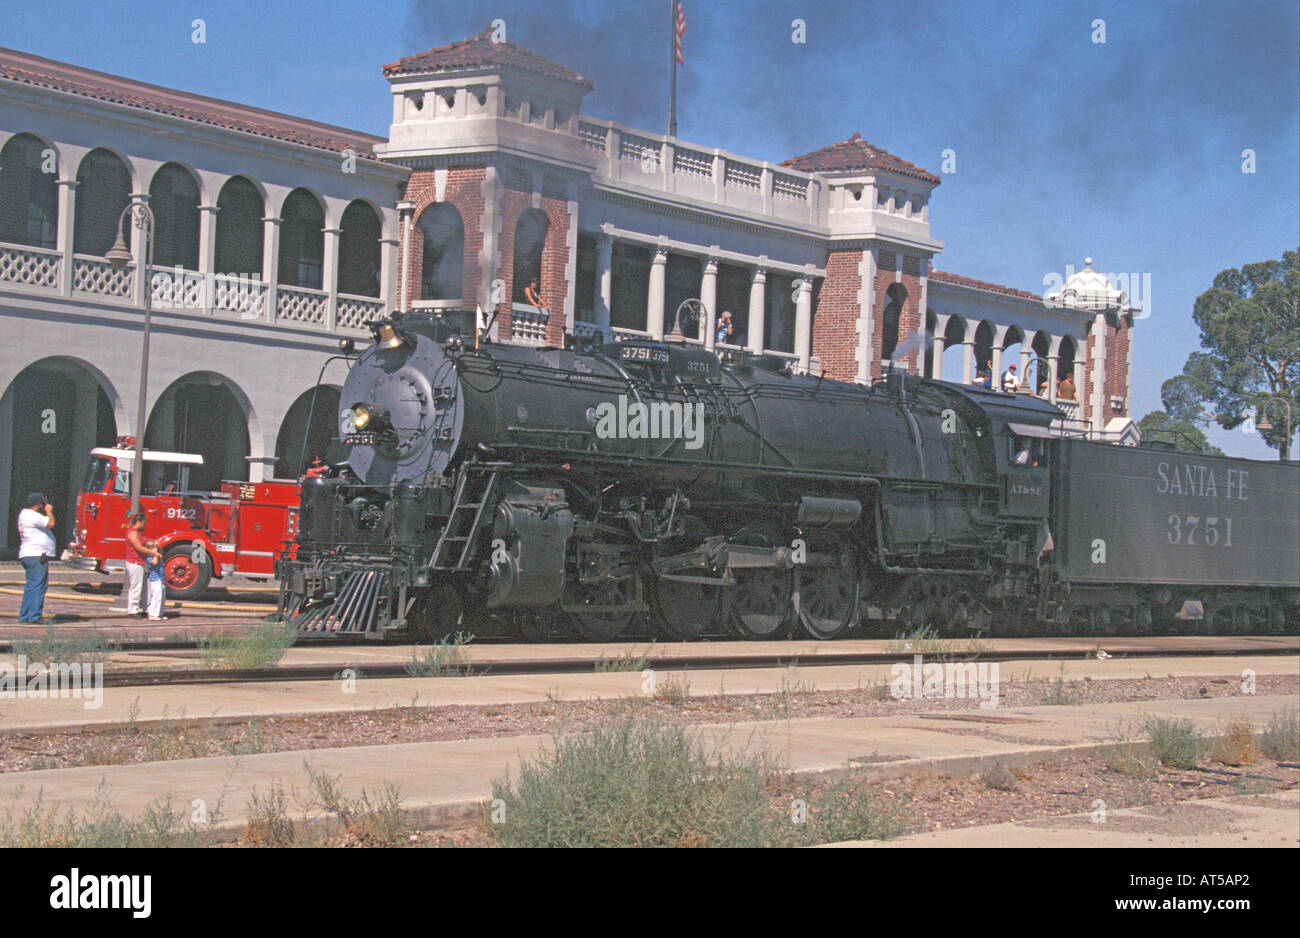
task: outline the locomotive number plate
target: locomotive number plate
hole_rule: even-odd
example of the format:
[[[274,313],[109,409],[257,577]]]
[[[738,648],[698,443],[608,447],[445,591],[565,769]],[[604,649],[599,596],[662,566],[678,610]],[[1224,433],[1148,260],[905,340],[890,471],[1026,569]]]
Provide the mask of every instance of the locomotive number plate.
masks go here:
[[[648,362],[666,364],[669,360],[669,354],[666,349],[654,348],[642,346],[624,346],[620,351],[620,358],[625,361]]]
[[[344,443],[350,445],[373,445],[375,441],[375,437],[373,433],[369,432],[353,432],[345,435],[344,439]]]

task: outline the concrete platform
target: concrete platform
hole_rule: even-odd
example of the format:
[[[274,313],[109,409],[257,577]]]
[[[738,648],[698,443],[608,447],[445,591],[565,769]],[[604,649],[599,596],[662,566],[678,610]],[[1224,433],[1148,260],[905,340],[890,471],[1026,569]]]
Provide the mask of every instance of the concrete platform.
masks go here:
[[[171,795],[174,805],[191,806],[199,798],[210,812],[221,799],[226,820],[215,833],[222,837],[237,837],[245,822],[244,810],[254,789],[263,794],[273,782],[304,795],[309,785],[304,760],[318,770],[343,777],[345,789],[355,796],[363,786],[373,793],[389,781],[399,785],[411,823],[424,826],[471,815],[490,794],[492,780],[517,769],[520,758],[536,753],[548,740],[536,735],[209,758],[137,765],[92,767],[0,774],[0,804],[14,805],[16,814],[40,796],[45,804],[85,811],[101,787],[111,793],[114,808],[127,816],[138,816],[154,798]],[[1122,721],[1149,716],[1191,719],[1210,734],[1230,720],[1244,718],[1263,725],[1271,714],[1294,704],[1294,696],[1161,701],[1067,707],[1026,707],[996,712],[997,721],[973,725],[968,719],[932,719],[915,715],[846,719],[804,719],[696,727],[704,740],[730,747],[764,747],[795,772],[831,772],[867,759],[861,770],[884,779],[919,771],[962,776],[979,772],[997,760],[1011,766],[1099,751]],[[1024,841],[1046,842],[1063,831],[1065,839],[1081,837],[1075,822],[1059,827],[1047,823],[1028,832],[1010,831]],[[1177,834],[1199,839],[1200,829],[1189,825]]]
[[[930,848],[1044,847],[1161,848],[1219,848],[1300,847],[1300,789],[1281,792],[1207,799],[1160,805],[1110,810],[1101,824],[1085,813],[1038,820],[928,832],[887,841],[861,841],[827,845],[835,847],[863,847],[877,849]]]
[[[643,678],[639,672],[500,675],[489,674],[438,678],[364,678],[348,683],[343,680],[266,683],[192,684],[113,687],[104,688],[101,707],[89,710],[82,699],[0,699],[0,731],[41,732],[80,726],[119,723],[134,714],[136,725],[143,727],[184,716],[188,720],[232,720],[258,716],[296,716],[337,712],[362,712],[400,707],[469,704],[491,705],[544,702],[557,697],[566,700],[609,699],[644,695]],[[1292,675],[1300,673],[1300,659],[1289,656],[1245,656],[1214,658],[1127,658],[1000,662],[999,680],[1056,680],[1063,673],[1066,681],[1204,676],[1237,677],[1247,668],[1259,675]],[[830,691],[886,686],[891,679],[891,664],[749,669],[656,669],[657,681],[674,674],[687,680],[691,697],[725,694],[769,694],[791,689]],[[364,676],[364,660],[358,666]]]

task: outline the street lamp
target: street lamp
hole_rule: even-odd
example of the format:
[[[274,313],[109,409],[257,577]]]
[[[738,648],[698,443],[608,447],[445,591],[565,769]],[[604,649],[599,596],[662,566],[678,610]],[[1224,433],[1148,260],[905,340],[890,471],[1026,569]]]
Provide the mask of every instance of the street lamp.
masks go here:
[[[124,239],[125,223],[129,215],[134,226],[145,240],[146,254],[145,268],[137,274],[144,277],[144,315],[138,408],[134,449],[134,464],[131,477],[130,498],[130,512],[134,514],[140,511],[140,497],[144,470],[143,459],[147,398],[147,387],[152,299],[151,275],[155,221],[153,212],[145,202],[132,202],[124,208],[119,218],[116,240],[105,256],[115,270],[122,270],[133,259]]]
[[[1289,399],[1280,395],[1267,398],[1260,408],[1261,417],[1256,424],[1256,429],[1263,435],[1268,431],[1273,429],[1273,424],[1269,421],[1267,413],[1270,405],[1279,401],[1285,405],[1286,413],[1286,435],[1283,445],[1279,451],[1279,461],[1284,460],[1289,452],[1291,436],[1292,418],[1291,405]]]

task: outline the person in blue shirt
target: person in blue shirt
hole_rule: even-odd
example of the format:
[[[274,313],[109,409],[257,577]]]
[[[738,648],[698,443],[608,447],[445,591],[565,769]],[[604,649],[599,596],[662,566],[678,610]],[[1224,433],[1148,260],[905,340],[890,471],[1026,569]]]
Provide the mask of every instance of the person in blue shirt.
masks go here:
[[[724,311],[717,323],[715,338],[715,343],[720,344],[729,342],[734,330],[730,311]]]
[[[146,542],[146,546],[154,548],[155,552],[148,556],[147,565],[147,606],[148,618],[153,621],[163,621],[163,602],[165,594],[164,572],[161,555],[157,553],[157,541],[151,540]]]

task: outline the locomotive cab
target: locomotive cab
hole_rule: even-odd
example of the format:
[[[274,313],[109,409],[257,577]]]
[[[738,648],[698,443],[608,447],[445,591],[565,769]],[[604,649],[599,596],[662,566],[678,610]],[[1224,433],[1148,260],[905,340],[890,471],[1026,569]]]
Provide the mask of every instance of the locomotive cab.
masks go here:
[[[1052,448],[1050,432],[1044,427],[1028,424],[1008,423],[1003,434],[1005,444],[999,454],[999,462],[1005,459],[1002,514],[1017,517],[1045,518],[1049,508],[1049,465]]]

